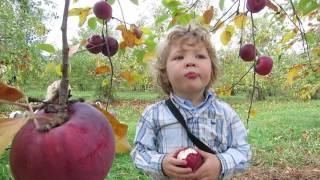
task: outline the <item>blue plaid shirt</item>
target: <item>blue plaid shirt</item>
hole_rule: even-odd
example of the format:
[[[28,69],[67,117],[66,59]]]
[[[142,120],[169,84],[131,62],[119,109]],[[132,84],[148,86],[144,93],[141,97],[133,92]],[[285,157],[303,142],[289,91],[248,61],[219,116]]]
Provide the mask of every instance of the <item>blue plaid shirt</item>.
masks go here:
[[[197,106],[193,107],[191,102],[171,94],[170,97],[185,119],[188,127],[192,133],[216,152],[218,158],[221,162],[222,168],[221,177],[229,177],[238,172],[241,172],[248,168],[252,154],[251,153],[250,146],[247,141],[247,135],[245,126],[235,111],[226,103],[217,99],[213,93],[208,92],[205,100]],[[193,142],[189,139],[185,130],[168,108],[163,100],[147,107],[144,111],[140,120],[138,123],[134,143],[135,146],[131,153],[132,158],[135,166],[153,177],[153,179],[168,179],[162,172],[162,161],[165,155],[181,147],[193,147]]]

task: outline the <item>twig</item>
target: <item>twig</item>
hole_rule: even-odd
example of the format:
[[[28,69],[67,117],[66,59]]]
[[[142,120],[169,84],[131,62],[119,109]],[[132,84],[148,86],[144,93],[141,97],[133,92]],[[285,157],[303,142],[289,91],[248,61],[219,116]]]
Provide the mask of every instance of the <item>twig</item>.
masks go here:
[[[59,94],[59,104],[61,107],[61,108],[65,110],[66,106],[67,108],[68,92],[69,81],[68,78],[68,66],[69,68],[68,59],[69,49],[67,39],[67,28],[68,12],[69,8],[70,0],[65,0],[65,5],[64,9],[63,18],[61,29],[62,33],[63,51],[62,71],[62,77],[60,85]]]
[[[120,0],[117,1],[120,8],[121,13],[123,20],[125,28],[127,29],[125,20],[123,10],[121,5]]]
[[[217,25],[220,25],[222,23],[220,22],[222,18],[227,15],[229,11],[233,8],[236,3],[240,1],[238,0],[236,0],[230,8],[220,17],[214,25],[212,30],[211,31],[211,32],[215,32],[214,31]],[[223,23],[235,14],[237,12],[235,12],[225,20],[223,21],[222,22]]]

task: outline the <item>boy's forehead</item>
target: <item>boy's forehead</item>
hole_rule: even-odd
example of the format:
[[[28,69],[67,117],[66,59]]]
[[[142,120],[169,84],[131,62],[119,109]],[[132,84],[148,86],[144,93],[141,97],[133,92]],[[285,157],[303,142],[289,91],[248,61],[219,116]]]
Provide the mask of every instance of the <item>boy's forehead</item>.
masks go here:
[[[205,48],[205,46],[204,42],[201,41],[194,38],[178,38],[180,39],[173,40],[171,43],[171,48],[173,48],[180,51],[182,50],[195,49],[200,49]]]

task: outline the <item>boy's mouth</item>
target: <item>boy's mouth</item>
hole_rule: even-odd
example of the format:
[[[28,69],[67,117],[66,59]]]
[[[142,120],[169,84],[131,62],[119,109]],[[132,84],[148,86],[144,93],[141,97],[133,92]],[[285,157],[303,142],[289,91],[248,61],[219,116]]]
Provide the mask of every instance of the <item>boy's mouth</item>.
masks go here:
[[[186,75],[183,75],[189,79],[194,79],[198,77],[200,75],[197,73],[193,72],[189,72],[185,74]]]

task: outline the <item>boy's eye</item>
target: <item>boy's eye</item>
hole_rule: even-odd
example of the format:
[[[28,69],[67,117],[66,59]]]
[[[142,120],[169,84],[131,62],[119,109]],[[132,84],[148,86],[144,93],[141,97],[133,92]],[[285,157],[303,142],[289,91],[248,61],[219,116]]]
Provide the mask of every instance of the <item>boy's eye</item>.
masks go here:
[[[195,56],[197,57],[195,58],[204,59],[207,57],[205,55],[199,54]]]
[[[175,60],[181,60],[185,57],[178,55],[180,56],[176,56],[172,59]]]

